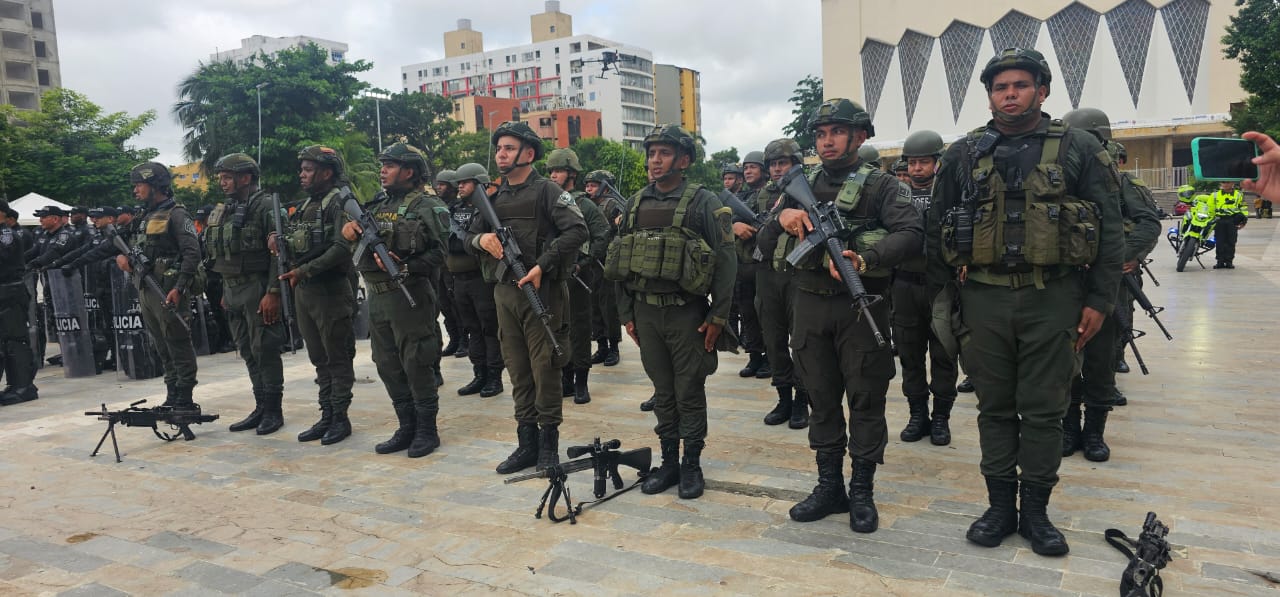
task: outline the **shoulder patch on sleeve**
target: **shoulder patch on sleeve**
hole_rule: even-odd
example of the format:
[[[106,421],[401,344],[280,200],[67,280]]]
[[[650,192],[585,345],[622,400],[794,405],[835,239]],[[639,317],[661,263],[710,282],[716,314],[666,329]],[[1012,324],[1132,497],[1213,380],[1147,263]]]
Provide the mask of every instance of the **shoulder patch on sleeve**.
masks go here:
[[[728,207],[722,207],[717,209],[713,212],[717,222],[719,224],[723,237],[726,242],[732,242],[733,238],[732,227],[732,210]]]
[[[572,197],[568,192],[562,192],[555,201],[555,206],[568,209],[581,218],[583,217],[582,211]]]
[[[1120,174],[1111,158],[1110,154],[1104,149],[1095,153],[1095,157],[1106,173],[1105,177],[1106,179],[1108,191],[1114,193],[1120,190]]]

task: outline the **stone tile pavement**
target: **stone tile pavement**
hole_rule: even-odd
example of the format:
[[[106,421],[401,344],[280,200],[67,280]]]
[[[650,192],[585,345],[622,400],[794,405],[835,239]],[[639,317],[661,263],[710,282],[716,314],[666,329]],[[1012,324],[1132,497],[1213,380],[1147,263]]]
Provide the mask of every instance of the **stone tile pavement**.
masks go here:
[[[854,536],[843,516],[804,525],[789,521],[786,510],[816,482],[804,432],[760,424],[775,399],[766,381],[736,377],[745,356],[723,355],[720,372],[709,380],[712,432],[704,458],[709,491],[696,501],[633,492],[583,514],[575,527],[532,518],[542,484],[503,485],[491,468],[513,447],[510,394],[487,399],[458,397],[453,391],[471,377],[466,359],[446,358],[441,421],[443,448],[422,460],[372,452],[394,427],[394,417],[363,342],[359,347],[353,437],[332,447],[297,443],[294,437],[315,418],[311,370],[304,355],[286,356],[286,428],[270,437],[225,431],[252,406],[242,366],[231,354],[202,357],[197,400],[222,420],[196,428],[197,441],[162,443],[145,430],[119,429],[123,464],[106,455],[88,457],[103,428],[81,410],[164,398],[159,380],[129,381],[109,375],[69,381],[50,368],[40,373],[41,400],[0,410],[0,595],[69,595],[556,594],[689,594],[918,595],[922,594],[1115,595],[1125,560],[1101,538],[1110,526],[1135,535],[1148,509],[1170,526],[1176,558],[1164,574],[1169,595],[1280,595],[1275,586],[1249,570],[1280,573],[1280,454],[1274,446],[1280,344],[1269,316],[1280,281],[1280,220],[1251,222],[1242,235],[1236,271],[1174,270],[1168,246],[1156,250],[1160,288],[1147,285],[1176,341],[1149,335],[1140,346],[1153,373],[1119,376],[1131,404],[1114,412],[1108,430],[1114,460],[1096,465],[1077,456],[1066,460],[1050,514],[1069,536],[1071,555],[1054,559],[1039,557],[1016,535],[994,550],[968,544],[962,534],[984,505],[972,395],[962,395],[953,419],[955,441],[948,448],[896,440],[907,410],[894,385],[889,406],[891,440],[876,488],[882,527],[876,534]],[[636,408],[650,393],[634,347],[627,344],[619,367],[594,369],[591,405],[565,404],[564,446],[598,437],[622,439],[623,447],[655,446],[652,416]],[[590,475],[581,472],[569,480],[578,497],[590,497]]]

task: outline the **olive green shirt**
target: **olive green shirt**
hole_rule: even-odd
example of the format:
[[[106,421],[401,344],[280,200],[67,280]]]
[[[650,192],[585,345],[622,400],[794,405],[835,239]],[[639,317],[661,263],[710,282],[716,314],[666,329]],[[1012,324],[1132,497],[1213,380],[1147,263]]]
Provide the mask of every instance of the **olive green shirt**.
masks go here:
[[[448,209],[439,199],[426,193],[421,188],[395,190],[380,194],[365,209],[379,225],[389,252],[393,253],[410,275],[424,275],[430,277],[437,275],[444,263],[444,239],[447,233]],[[369,282],[384,282],[390,280],[389,274],[378,266],[372,250],[365,250],[356,267]]]
[[[607,252],[608,244],[612,235],[612,229],[601,210],[584,192],[574,190],[572,194],[582,214],[589,232],[589,243],[584,244],[585,252],[579,260],[579,265],[585,265],[598,260],[602,262]]]
[[[541,176],[536,172],[532,172],[522,184],[512,185],[505,180],[488,201],[500,218],[503,211],[532,211],[534,220],[513,220],[499,223],[513,228],[513,235],[523,255],[522,259],[527,267],[540,266],[546,280],[565,280],[571,272],[564,270],[574,263],[581,245],[589,240],[590,235],[581,211],[572,197],[552,181]],[[497,267],[497,261],[479,245],[482,234],[496,231],[480,210],[472,220],[467,250],[480,257],[483,267]],[[504,273],[503,282],[515,282],[509,270]],[[537,229],[524,230],[523,226],[532,226]],[[522,205],[526,202],[534,202],[532,206]]]

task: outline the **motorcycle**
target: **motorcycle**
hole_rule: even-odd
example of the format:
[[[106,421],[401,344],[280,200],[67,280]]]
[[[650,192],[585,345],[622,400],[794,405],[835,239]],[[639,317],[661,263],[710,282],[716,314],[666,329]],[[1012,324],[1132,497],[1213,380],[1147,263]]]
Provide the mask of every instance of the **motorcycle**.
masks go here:
[[[1213,234],[1217,216],[1211,203],[1207,201],[1198,201],[1187,210],[1179,224],[1169,228],[1167,238],[1177,255],[1176,272],[1183,272],[1187,262],[1193,258],[1199,263],[1202,269],[1206,269],[1199,256],[1215,248],[1216,244]]]

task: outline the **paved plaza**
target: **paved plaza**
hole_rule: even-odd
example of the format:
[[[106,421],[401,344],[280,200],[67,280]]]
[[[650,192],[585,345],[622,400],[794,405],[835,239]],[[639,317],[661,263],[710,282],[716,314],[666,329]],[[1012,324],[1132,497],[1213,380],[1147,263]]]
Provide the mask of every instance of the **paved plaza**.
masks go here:
[[[374,454],[373,445],[389,437],[396,420],[369,356],[368,342],[358,343],[352,437],[334,446],[298,443],[295,436],[317,418],[313,372],[303,352],[285,358],[285,429],[267,437],[226,431],[253,406],[243,365],[232,353],[201,358],[196,401],[222,419],[196,428],[196,441],[160,442],[147,429],[118,428],[123,463],[109,453],[88,457],[106,424],[80,414],[104,402],[116,409],[142,397],[159,404],[165,393],[160,379],[133,381],[110,375],[70,380],[54,367],[39,372],[40,400],[0,409],[0,595],[263,595],[346,594],[521,595],[775,594],[802,595],[1115,595],[1126,559],[1103,541],[1103,529],[1117,527],[1135,537],[1149,509],[1170,526],[1175,559],[1163,573],[1168,595],[1280,595],[1280,589],[1258,573],[1280,574],[1280,454],[1277,437],[1280,340],[1273,320],[1280,282],[1280,220],[1252,220],[1241,235],[1235,270],[1174,272],[1172,251],[1163,243],[1152,266],[1162,285],[1146,287],[1176,341],[1168,343],[1139,311],[1137,327],[1152,332],[1139,346],[1153,374],[1118,375],[1130,404],[1113,412],[1106,432],[1114,458],[1098,465],[1077,455],[1065,460],[1049,513],[1071,542],[1067,558],[1041,558],[1016,534],[995,550],[969,544],[963,532],[985,506],[972,394],[962,394],[952,417],[954,442],[946,448],[897,440],[908,410],[894,380],[888,410],[890,442],[875,486],[881,529],[871,535],[853,535],[844,514],[806,525],[790,521],[786,511],[817,482],[805,432],[760,423],[777,398],[767,381],[737,377],[746,355],[721,355],[720,371],[709,380],[710,434],[703,460],[708,492],[696,501],[634,491],[584,513],[574,526],[532,517],[544,482],[505,485],[492,468],[514,447],[511,394],[487,398],[456,396],[472,371],[466,359],[445,358],[440,420],[443,447],[423,459]],[[580,407],[567,400],[560,448],[601,437],[656,450],[652,415],[636,408],[651,392],[634,344],[625,339],[620,366],[592,369],[592,403]],[[576,498],[591,498],[591,475],[585,471],[569,477]]]

